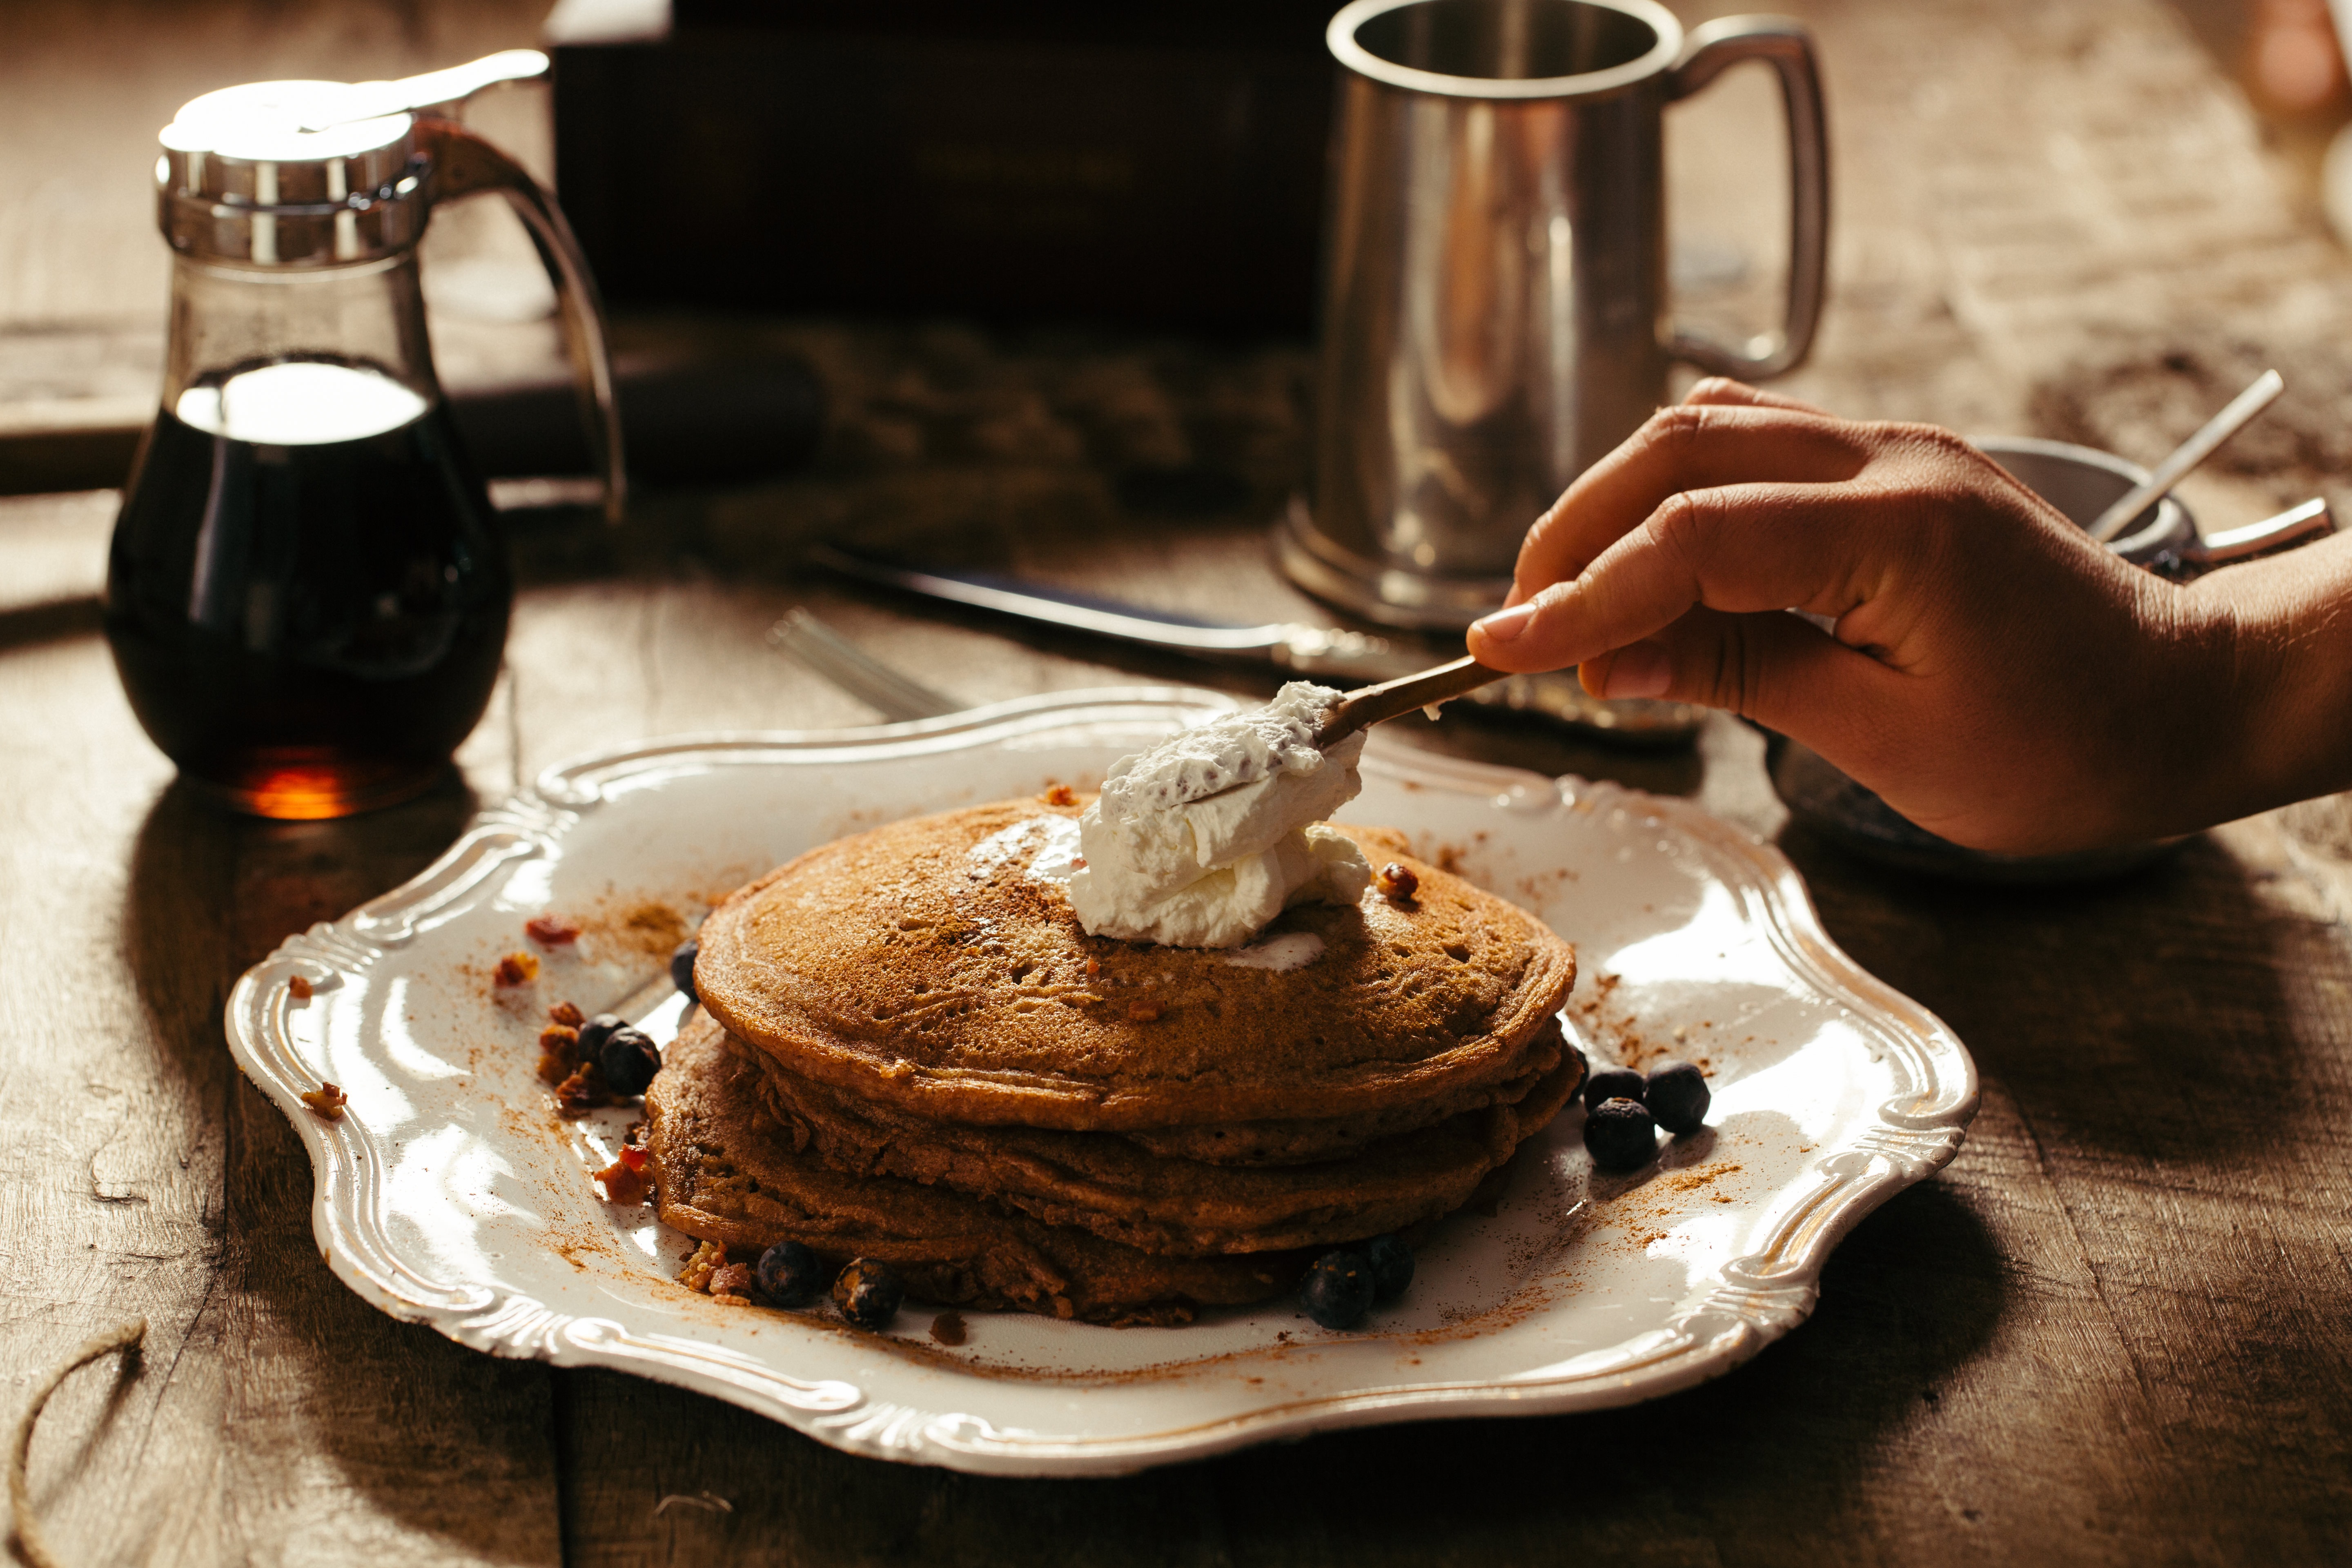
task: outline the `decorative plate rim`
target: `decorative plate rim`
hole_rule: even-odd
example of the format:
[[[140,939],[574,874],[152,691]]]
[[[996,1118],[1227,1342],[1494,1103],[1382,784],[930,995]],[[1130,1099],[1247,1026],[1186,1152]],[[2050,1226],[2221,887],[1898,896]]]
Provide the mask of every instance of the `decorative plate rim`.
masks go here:
[[[1227,711],[1240,704],[1223,693],[1189,688],[1123,687],[1040,694],[923,721],[852,730],[709,732],[596,751],[551,766],[507,802],[482,811],[442,855],[405,884],[286,941],[236,982],[224,1010],[229,1047],[238,1066],[291,1120],[314,1167],[314,1237],[331,1270],[373,1306],[488,1354],[620,1370],[694,1389],[764,1414],[833,1446],[876,1458],[994,1474],[1117,1474],[1337,1427],[1435,1416],[1556,1414],[1618,1406],[1678,1391],[1737,1367],[1811,1314],[1829,1253],[1866,1214],[1951,1161],[1979,1103],[1977,1071],[1962,1042],[1927,1010],[1864,971],[1830,939],[1795,868],[1774,847],[1686,802],[1616,785],[1423,753],[1367,756],[1365,770],[1524,810],[1628,811],[1695,842],[1790,971],[1871,1021],[1899,1063],[1902,1089],[1877,1106],[1875,1123],[1822,1152],[1811,1167],[1818,1180],[1758,1249],[1724,1266],[1722,1284],[1659,1329],[1545,1370],[1547,1376],[1392,1384],[1282,1401],[1188,1426],[1120,1436],[1071,1437],[999,1427],[980,1415],[878,1401],[842,1379],[797,1379],[724,1345],[557,1311],[528,1295],[487,1281],[441,1281],[404,1260],[384,1223],[384,1153],[351,1121],[310,1115],[299,1096],[313,1081],[288,1032],[289,983],[297,974],[325,993],[404,945],[509,862],[551,853],[610,786],[678,767],[807,763],[961,749],[1087,721]]]

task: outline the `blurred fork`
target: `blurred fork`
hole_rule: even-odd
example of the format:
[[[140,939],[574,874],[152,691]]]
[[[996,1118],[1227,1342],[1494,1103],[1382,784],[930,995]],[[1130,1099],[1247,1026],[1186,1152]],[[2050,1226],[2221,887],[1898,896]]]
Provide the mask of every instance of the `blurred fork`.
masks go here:
[[[886,721],[898,722],[937,717],[961,710],[965,705],[918,681],[860,649],[802,606],[795,606],[770,627],[765,638],[771,647],[792,658],[820,677],[880,712]]]

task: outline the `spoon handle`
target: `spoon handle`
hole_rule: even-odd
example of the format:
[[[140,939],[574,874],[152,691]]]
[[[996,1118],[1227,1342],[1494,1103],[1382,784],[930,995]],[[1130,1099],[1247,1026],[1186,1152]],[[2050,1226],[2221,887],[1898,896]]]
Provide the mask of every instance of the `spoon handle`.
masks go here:
[[[2274,369],[2267,371],[2166,458],[2146,482],[2129,491],[2103,511],[2087,531],[2092,539],[2102,543],[2114,540],[2131,521],[2168,492],[2179,481],[2273,402],[2284,389],[2284,379]]]
[[[1348,693],[1328,710],[1317,735],[1317,745],[1325,747],[1370,725],[1459,697],[1507,675],[1466,657],[1437,667]]]

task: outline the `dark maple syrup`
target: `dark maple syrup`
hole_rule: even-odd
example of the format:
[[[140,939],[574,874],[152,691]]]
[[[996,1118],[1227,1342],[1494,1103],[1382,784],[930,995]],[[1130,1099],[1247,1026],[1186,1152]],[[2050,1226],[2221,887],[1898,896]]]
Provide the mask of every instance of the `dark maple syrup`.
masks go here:
[[[485,710],[499,673],[512,592],[507,559],[483,486],[462,453],[447,408],[366,365],[309,359],[247,368],[189,389],[161,412],[139,456],[112,540],[104,622],[123,685],[141,724],[188,779],[237,809],[284,819],[336,816],[390,804],[428,788]]]

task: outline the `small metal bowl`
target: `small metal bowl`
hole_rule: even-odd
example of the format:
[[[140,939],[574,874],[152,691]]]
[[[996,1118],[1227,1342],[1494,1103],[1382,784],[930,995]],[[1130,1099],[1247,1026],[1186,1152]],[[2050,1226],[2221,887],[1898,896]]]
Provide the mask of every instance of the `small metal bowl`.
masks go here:
[[[2151,861],[2180,840],[2174,839],[2043,856],[2005,855],[1967,848],[1916,826],[1808,747],[1768,730],[1767,767],[1773,787],[1796,819],[1864,858],[1905,869],[1978,882],[2048,883],[2085,880],[2116,874]],[[2185,505],[2167,496],[2109,545],[2124,559],[2177,580],[2193,577],[2215,565],[2300,544],[2335,531],[2326,502],[2314,501],[2260,523],[2205,539]],[[2075,523],[2085,528],[2110,504],[2147,478],[2147,471],[2115,455],[2069,443],[2002,437],[1972,443]]]
[[[2022,437],[1982,437],[1970,442],[2080,528],[2086,528],[2110,505],[2148,477],[2147,470],[2116,455],[2069,443]],[[2195,548],[2200,537],[2189,511],[2175,496],[2166,496],[2135,521],[2109,544],[2116,553],[2138,564],[2147,564],[2168,553],[2182,554]]]

